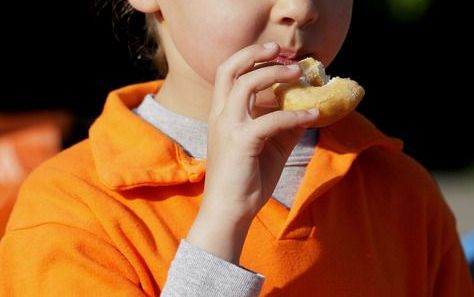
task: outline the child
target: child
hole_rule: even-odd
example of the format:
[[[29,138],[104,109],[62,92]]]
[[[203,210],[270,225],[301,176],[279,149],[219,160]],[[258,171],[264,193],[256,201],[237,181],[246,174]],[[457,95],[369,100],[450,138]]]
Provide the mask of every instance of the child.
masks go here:
[[[310,126],[318,116],[317,111],[282,112],[271,106],[272,95],[268,88],[274,83],[296,81],[301,73],[298,67],[284,66],[310,54],[328,66],[339,50],[348,30],[352,6],[352,0],[202,0],[128,0],[135,9],[148,14],[152,31],[157,30],[169,69],[165,80],[126,87],[110,93],[102,113],[90,129],[89,138],[64,151],[35,170],[24,184],[0,247],[0,296],[235,296],[474,296],[467,266],[461,251],[454,218],[430,175],[413,160],[402,153],[400,141],[386,137],[358,113],[353,113],[334,125],[316,130]]]

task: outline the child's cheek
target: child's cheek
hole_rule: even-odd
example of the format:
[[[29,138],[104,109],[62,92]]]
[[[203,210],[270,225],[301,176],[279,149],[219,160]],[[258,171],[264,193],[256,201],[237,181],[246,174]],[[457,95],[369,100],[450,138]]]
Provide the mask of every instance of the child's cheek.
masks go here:
[[[187,4],[183,3],[179,12],[180,18],[175,18],[171,20],[173,24],[172,28],[176,46],[188,65],[200,76],[208,82],[213,84],[217,67],[235,53],[241,49],[256,42],[262,29],[265,27],[265,18],[259,17],[259,13],[249,13],[249,3],[255,6],[255,2],[252,0],[237,1],[231,0],[208,0],[198,4],[193,1]]]
[[[253,37],[249,38],[249,34],[242,34],[243,32],[228,24],[215,24],[207,28],[198,28],[194,34],[195,38],[189,39],[185,42],[186,53],[182,54],[193,70],[209,83],[213,84],[218,66],[239,50],[253,43],[252,41]]]

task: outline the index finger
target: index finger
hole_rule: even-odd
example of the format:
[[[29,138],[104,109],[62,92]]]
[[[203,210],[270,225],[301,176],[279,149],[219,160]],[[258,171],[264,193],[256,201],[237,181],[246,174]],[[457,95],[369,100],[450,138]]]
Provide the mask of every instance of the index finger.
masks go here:
[[[270,42],[263,45],[252,45],[244,48],[230,57],[217,68],[214,90],[214,96],[212,106],[212,112],[216,115],[222,111],[231,90],[236,79],[242,75],[254,69],[256,63],[269,61],[277,56],[279,52],[279,45],[273,42]]]

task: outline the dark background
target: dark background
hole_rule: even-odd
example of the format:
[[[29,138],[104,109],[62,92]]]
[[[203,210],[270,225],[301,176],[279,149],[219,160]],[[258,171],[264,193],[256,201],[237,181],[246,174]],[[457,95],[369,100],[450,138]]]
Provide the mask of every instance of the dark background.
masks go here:
[[[472,142],[473,115],[469,106],[473,98],[468,80],[472,61],[467,43],[473,38],[468,26],[470,18],[465,4],[459,1],[424,0],[355,0],[353,24],[347,40],[339,56],[328,69],[329,73],[354,78],[366,88],[367,95],[358,109],[387,134],[404,140],[406,152],[414,157],[430,170],[450,170],[463,169],[474,164],[474,146]],[[96,15],[96,10],[91,8],[91,1],[56,1],[9,1],[2,5],[3,17],[1,21],[2,51],[0,112],[53,109],[67,109],[75,115],[76,123],[72,137],[66,141],[65,147],[87,136],[87,129],[100,112],[107,94],[111,90],[131,83],[154,79],[153,73],[130,56],[127,38],[122,30],[117,33],[122,39],[117,40],[113,33],[110,8],[106,8],[100,15]],[[426,9],[417,13],[410,7],[395,9],[389,4],[397,2],[430,2]],[[132,22],[139,25],[140,17]],[[140,31],[140,26],[135,26],[136,32]]]

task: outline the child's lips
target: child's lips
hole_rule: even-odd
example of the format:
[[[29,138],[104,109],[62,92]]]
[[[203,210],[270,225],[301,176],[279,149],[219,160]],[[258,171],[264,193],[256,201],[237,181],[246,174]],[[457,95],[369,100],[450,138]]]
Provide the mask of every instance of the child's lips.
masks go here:
[[[271,61],[271,62],[284,65],[297,64],[297,63],[305,58],[312,57],[312,54],[306,54],[295,52],[290,52],[292,53],[286,52],[282,52],[279,56]]]
[[[282,53],[271,61],[256,63],[254,69],[275,65],[285,65],[296,64],[301,60],[305,58],[313,56],[310,54],[299,54],[294,52],[290,53],[282,52]]]
[[[285,57],[286,56],[279,56],[277,57],[270,62],[272,62],[280,64],[285,65],[295,64],[298,63],[298,60]]]

